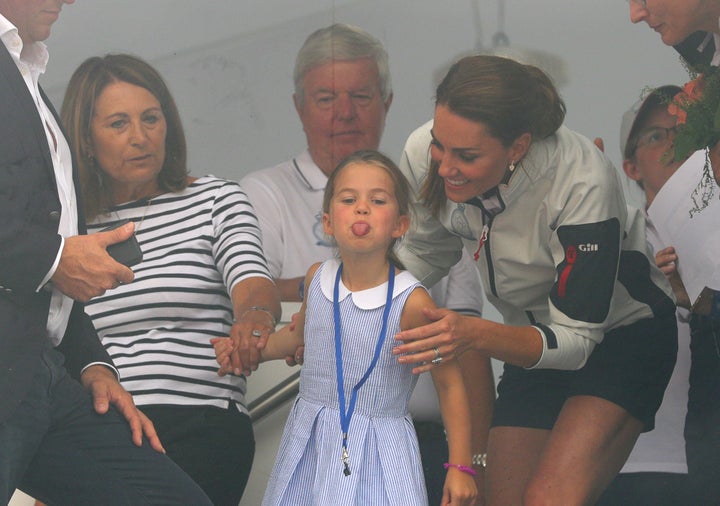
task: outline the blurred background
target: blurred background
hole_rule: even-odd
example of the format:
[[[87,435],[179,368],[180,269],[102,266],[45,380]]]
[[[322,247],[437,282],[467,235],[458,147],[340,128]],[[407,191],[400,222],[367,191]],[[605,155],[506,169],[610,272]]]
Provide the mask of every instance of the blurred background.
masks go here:
[[[297,50],[310,32],[335,22],[356,24],[381,39],[389,52],[394,94],[381,149],[397,161],[408,133],[433,116],[434,86],[455,59],[469,53],[483,51],[509,55],[544,68],[554,79],[568,107],[567,125],[591,138],[603,137],[609,158],[619,167],[619,127],[622,113],[649,87],[672,83],[682,84],[687,77],[674,50],[665,46],[645,24],[636,27],[629,22],[627,2],[587,0],[450,0],[444,3],[431,0],[131,0],[81,0],[66,6],[48,41],[51,55],[48,71],[40,81],[59,110],[69,76],[86,57],[113,52],[129,52],[148,60],[161,71],[176,99],[188,137],[189,165],[194,176],[212,174],[236,180],[248,172],[274,165],[303,151],[306,142],[292,102],[292,70]],[[256,424],[257,451],[253,473],[241,505],[248,506],[260,504],[290,402]],[[249,378],[249,401],[295,371],[281,363],[265,366]],[[32,504],[31,500],[17,495],[12,505]],[[486,316],[493,320],[498,314],[487,305]],[[287,320],[295,308],[285,307],[284,316]]]

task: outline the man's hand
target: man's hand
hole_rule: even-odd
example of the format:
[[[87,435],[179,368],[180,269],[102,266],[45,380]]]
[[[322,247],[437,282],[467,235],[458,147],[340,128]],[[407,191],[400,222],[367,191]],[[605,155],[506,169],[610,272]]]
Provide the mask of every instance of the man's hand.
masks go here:
[[[114,288],[123,283],[130,283],[135,278],[131,269],[115,261],[106,251],[107,246],[128,239],[133,234],[134,224],[129,223],[117,229],[90,235],[82,235],[66,238],[57,269],[51,279],[54,287],[75,300],[86,302],[92,298],[103,294],[106,290]]]
[[[128,421],[132,434],[132,439],[135,445],[142,446],[143,433],[151,445],[157,452],[166,453],[155,430],[153,423],[135,406],[132,397],[119,383],[114,374],[107,366],[97,364],[89,367],[81,374],[81,382],[92,394],[95,411],[100,414],[106,414],[111,404]]]

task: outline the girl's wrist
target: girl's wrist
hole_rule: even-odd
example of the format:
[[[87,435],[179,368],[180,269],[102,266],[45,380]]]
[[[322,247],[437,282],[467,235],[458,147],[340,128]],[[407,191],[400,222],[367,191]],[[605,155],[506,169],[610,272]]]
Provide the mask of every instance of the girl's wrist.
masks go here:
[[[462,472],[470,475],[474,477],[477,475],[477,471],[471,467],[466,465],[449,463],[444,463],[443,465],[445,469],[454,468]]]

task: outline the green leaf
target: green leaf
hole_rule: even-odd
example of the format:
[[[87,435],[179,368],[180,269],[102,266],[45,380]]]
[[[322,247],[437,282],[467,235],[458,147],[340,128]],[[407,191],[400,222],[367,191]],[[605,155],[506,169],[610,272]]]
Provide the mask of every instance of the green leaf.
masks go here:
[[[683,135],[679,131],[675,138],[674,142],[675,160],[683,160],[690,154],[705,146],[696,146],[695,140],[691,136]]]

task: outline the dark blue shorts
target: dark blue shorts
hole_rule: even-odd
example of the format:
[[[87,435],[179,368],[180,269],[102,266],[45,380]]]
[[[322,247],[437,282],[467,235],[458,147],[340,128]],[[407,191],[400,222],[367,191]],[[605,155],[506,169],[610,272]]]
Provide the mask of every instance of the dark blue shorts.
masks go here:
[[[675,364],[677,351],[677,325],[674,313],[669,312],[650,319],[640,320],[630,325],[614,329],[606,334],[602,343],[596,346],[584,367],[575,371],[566,371],[546,369],[527,370],[520,367],[505,364],[502,378],[498,385],[498,397],[495,403],[492,426],[514,426],[551,430],[566,399],[573,396],[584,395],[599,397],[619,405],[644,424],[644,431],[653,430],[655,423],[655,415],[660,405]]]

